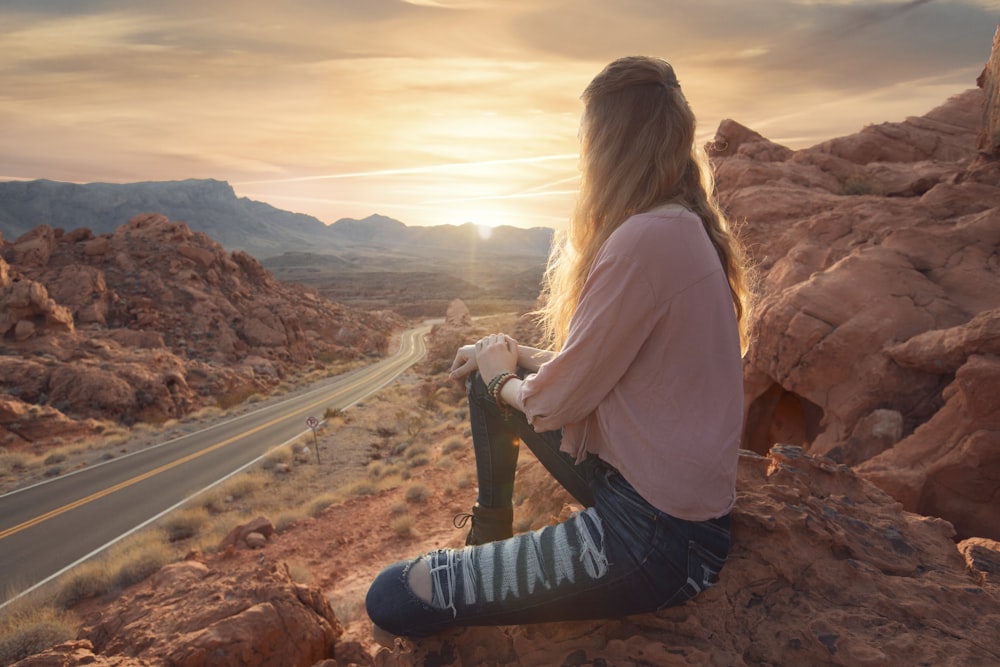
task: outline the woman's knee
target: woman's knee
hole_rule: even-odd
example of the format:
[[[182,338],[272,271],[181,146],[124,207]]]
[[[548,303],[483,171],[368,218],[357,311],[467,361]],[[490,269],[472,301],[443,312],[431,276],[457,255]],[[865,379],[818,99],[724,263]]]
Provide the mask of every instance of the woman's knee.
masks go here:
[[[398,562],[382,570],[369,587],[365,603],[368,616],[376,626],[397,635],[405,634],[404,621],[400,613],[405,605],[401,603],[409,594],[406,584],[408,562]]]
[[[382,570],[369,587],[365,602],[367,612],[374,625],[398,636],[418,636],[432,633],[447,618],[430,606],[431,590],[430,572],[423,558],[408,561],[400,561]]]

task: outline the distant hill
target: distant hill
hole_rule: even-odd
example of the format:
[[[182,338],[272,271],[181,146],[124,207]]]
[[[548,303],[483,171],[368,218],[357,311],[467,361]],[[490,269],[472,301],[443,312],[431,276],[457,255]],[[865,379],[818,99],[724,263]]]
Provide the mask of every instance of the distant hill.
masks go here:
[[[362,220],[342,219],[329,226],[313,216],[289,212],[236,195],[229,183],[216,180],[192,179],[183,181],[75,184],[44,180],[0,182],[0,233],[9,241],[42,224],[67,231],[87,227],[96,234],[110,233],[139,213],[160,213],[172,220],[185,222],[192,230],[204,232],[228,250],[243,250],[263,261],[289,253],[348,254],[347,262],[371,258],[421,261],[465,250],[475,250],[477,256],[499,256],[546,257],[553,232],[548,228],[522,229],[510,227],[496,229],[488,242],[480,238],[475,225],[423,227],[409,227],[399,221],[376,214]]]

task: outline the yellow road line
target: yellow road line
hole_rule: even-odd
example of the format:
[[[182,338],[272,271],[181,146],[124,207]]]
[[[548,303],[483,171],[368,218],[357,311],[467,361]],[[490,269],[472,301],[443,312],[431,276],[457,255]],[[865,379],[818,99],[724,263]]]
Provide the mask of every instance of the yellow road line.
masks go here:
[[[170,469],[188,462],[266,428],[331,400],[339,393],[352,389],[370,378],[365,377],[344,387],[339,388],[336,393],[328,395],[321,399],[290,413],[277,418],[204,449],[163,465],[159,467],[70,503],[0,532],[0,540],[50,519],[145,480]]]

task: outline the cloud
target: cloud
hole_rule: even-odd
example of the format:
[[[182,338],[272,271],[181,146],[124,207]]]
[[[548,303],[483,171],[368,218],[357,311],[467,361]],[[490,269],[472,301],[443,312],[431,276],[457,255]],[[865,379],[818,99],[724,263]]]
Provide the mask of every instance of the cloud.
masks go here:
[[[917,0],[890,2],[771,0],[753,3],[730,0],[352,0],[234,1],[6,0],[0,8],[0,152],[10,175],[71,180],[148,180],[210,176],[235,182],[290,181],[252,187],[292,201],[356,201],[423,202],[425,214],[440,200],[484,201],[542,192],[565,195],[564,188],[542,186],[575,178],[575,163],[505,166],[498,162],[534,155],[564,155],[576,152],[581,90],[609,60],[627,53],[650,53],[672,60],[700,121],[700,135],[711,135],[720,119],[730,117],[798,147],[860,129],[864,125],[923,112],[971,85],[988,55],[1000,3],[993,0]],[[323,182],[323,193],[305,190],[319,174],[385,172],[358,190],[358,181]],[[493,172],[473,169],[418,175],[406,171],[436,164],[493,162]]]

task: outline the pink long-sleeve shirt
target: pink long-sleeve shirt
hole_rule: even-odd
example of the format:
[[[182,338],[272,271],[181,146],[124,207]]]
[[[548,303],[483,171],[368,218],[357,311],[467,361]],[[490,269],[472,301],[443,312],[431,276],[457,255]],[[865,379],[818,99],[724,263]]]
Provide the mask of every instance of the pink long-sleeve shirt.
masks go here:
[[[698,216],[680,206],[668,206],[633,216],[614,231],[598,253],[585,284],[562,351],[524,380],[518,392],[528,420],[537,432],[563,429],[562,449],[581,460],[592,452],[616,468],[650,504],[676,517],[688,520],[704,520],[725,515],[733,506],[743,403],[742,365],[738,329],[726,275]]]

